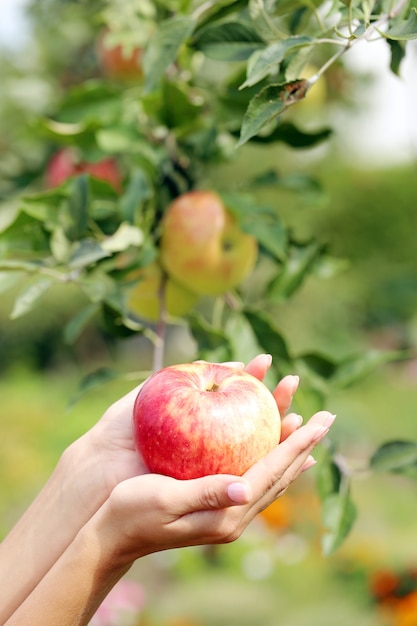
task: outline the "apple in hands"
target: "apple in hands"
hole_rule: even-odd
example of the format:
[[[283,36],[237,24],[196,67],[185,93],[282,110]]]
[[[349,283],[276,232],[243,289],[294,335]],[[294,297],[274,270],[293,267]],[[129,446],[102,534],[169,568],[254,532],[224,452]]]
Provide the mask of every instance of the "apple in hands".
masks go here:
[[[242,231],[237,221],[227,209],[222,200],[215,192],[198,190],[182,194],[169,205],[162,221],[160,250],[161,254],[161,262],[167,272],[181,284],[190,290],[201,295],[220,295],[237,286],[247,277],[254,267],[257,256],[257,242],[254,237]]]
[[[179,479],[189,479],[219,473],[241,475],[276,446],[280,442],[281,423],[279,411],[273,395],[261,381],[248,373],[228,366],[203,362],[169,366],[153,374],[142,386],[135,401],[133,412],[133,433],[136,447],[150,472],[167,475]]]

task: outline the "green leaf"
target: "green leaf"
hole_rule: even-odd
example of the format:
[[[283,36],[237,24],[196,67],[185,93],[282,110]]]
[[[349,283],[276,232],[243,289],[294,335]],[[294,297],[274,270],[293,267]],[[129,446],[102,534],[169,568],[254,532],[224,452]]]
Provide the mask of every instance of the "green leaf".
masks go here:
[[[252,200],[246,196],[235,194],[221,194],[225,204],[232,214],[236,216],[242,229],[246,232],[254,236],[262,247],[279,260],[285,259],[285,253],[287,238],[285,229],[275,210],[268,207],[264,207],[254,204]]]
[[[46,291],[50,288],[53,283],[52,279],[42,278],[24,289],[24,290],[18,297],[15,302],[10,318],[14,320],[29,312]]]
[[[50,245],[52,253],[54,257],[58,263],[66,263],[70,257],[72,245],[65,235],[64,229],[59,225],[53,232],[50,239]]]
[[[305,244],[298,244],[292,243],[287,254],[287,258],[279,274],[270,282],[267,292],[269,298],[275,301],[283,301],[290,297],[294,292],[298,290],[305,280],[314,270],[314,266],[317,260],[324,251],[324,246],[316,241],[312,241]]]
[[[145,77],[145,90],[149,92],[155,89],[159,84],[166,70],[175,60],[179,49],[192,33],[195,26],[194,18],[187,16],[175,16],[162,22],[159,28],[153,36],[149,45],[144,54],[143,61],[143,66]]]
[[[406,357],[405,353],[401,351],[388,351],[370,350],[370,351],[356,355],[350,357],[340,363],[331,381],[333,386],[340,389],[349,387],[349,386],[373,372],[380,366],[388,363],[398,361]]]
[[[229,21],[212,24],[199,30],[194,39],[193,43],[197,49],[201,50],[208,57],[216,60],[225,61],[243,61],[249,58],[253,52],[263,46],[264,42],[249,23],[233,21]]]
[[[372,456],[370,460],[370,468],[376,471],[389,472],[403,474],[408,474],[411,467],[416,469],[417,465],[417,443],[410,441],[403,441],[391,441],[380,446]]]
[[[278,29],[266,8],[263,0],[250,0],[248,5],[250,18],[256,30],[261,36],[267,40],[273,40],[285,38],[286,34],[282,32]]]
[[[332,359],[324,355],[317,353],[307,353],[297,357],[297,361],[301,361],[307,368],[309,370],[320,377],[327,380],[332,378],[337,370],[338,364]]]
[[[68,211],[70,219],[70,224],[67,228],[65,233],[71,241],[76,241],[82,238],[86,231],[88,224],[88,211],[89,199],[88,176],[83,174],[73,179],[71,186],[71,192],[68,201]]]
[[[341,487],[342,475],[340,469],[333,460],[331,454],[326,450],[325,454],[318,464],[316,481],[318,494],[323,503],[330,495],[338,493]]]
[[[333,131],[329,128],[325,128],[317,131],[305,131],[301,130],[291,123],[287,122],[282,122],[269,134],[254,137],[252,141],[258,143],[265,143],[282,142],[295,149],[303,149],[313,147],[326,140],[330,137]]]
[[[14,272],[6,271],[0,271],[0,294],[4,293],[15,286],[26,274],[20,271],[12,271]]]
[[[100,307],[96,304],[91,304],[83,309],[68,322],[64,329],[64,333],[63,334],[65,343],[70,344],[74,343],[78,338],[88,323],[98,312]]]
[[[265,86],[260,92],[251,99],[243,119],[240,137],[237,146],[241,146],[254,136],[258,134],[265,126],[274,120],[285,110],[290,106],[303,99],[307,92],[309,84],[307,80],[303,79],[286,83],[274,84]]]
[[[79,130],[88,128],[93,129],[98,125],[107,124],[119,121],[121,117],[122,109],[122,101],[119,90],[107,81],[103,81],[96,79],[86,80],[69,90],[66,94],[65,99],[62,103],[59,110],[58,122],[62,122],[66,124],[83,124],[85,127],[79,126]]]
[[[140,247],[144,241],[144,233],[138,228],[130,224],[122,222],[116,232],[112,235],[107,237],[101,244],[102,249],[107,252],[112,253],[120,252],[125,250],[131,246]]]
[[[152,197],[153,191],[149,178],[145,171],[136,167],[132,173],[126,190],[120,200],[120,207],[123,218],[130,224],[134,224],[137,212],[140,210],[142,204]]]
[[[408,16],[407,20],[400,20],[393,24],[386,32],[378,31],[381,35],[389,39],[394,40],[410,40],[417,39],[417,9],[414,7],[412,7]]]
[[[86,239],[74,244],[74,248],[69,261],[69,267],[72,269],[78,269],[87,268],[94,265],[99,260],[110,256],[110,253],[103,248],[98,242],[90,239]]]
[[[324,501],[322,507],[322,516],[323,524],[326,530],[322,538],[322,547],[325,555],[329,555],[335,552],[341,545],[352,528],[357,516],[356,508],[350,496],[350,490],[346,487],[341,491],[329,495]]]
[[[281,62],[285,57],[287,53],[295,49],[311,45],[315,39],[307,36],[295,36],[293,37],[288,37],[284,40],[273,43],[263,50],[256,53],[251,58],[248,63],[247,72],[247,77],[245,81],[241,86],[241,89],[255,85],[266,77],[271,74],[272,70],[277,71]]]
[[[286,369],[293,362],[291,357],[283,335],[268,317],[263,313],[247,310],[243,312],[249,322],[260,346],[267,353],[272,355],[274,365],[277,370]]]
[[[197,348],[198,358],[204,359],[210,361],[215,361],[219,362],[231,360],[234,356],[228,335],[223,331],[210,325],[200,314],[194,314],[189,317],[189,328],[193,337],[197,344]]]
[[[400,75],[400,69],[401,63],[405,56],[406,52],[405,45],[398,41],[394,40],[386,40],[390,48],[391,55],[390,68],[393,73],[398,76]]]
[[[72,408],[81,398],[86,393],[92,389],[102,386],[106,383],[116,379],[120,376],[118,372],[109,368],[104,367],[90,373],[81,380],[78,390],[71,399],[67,408]]]

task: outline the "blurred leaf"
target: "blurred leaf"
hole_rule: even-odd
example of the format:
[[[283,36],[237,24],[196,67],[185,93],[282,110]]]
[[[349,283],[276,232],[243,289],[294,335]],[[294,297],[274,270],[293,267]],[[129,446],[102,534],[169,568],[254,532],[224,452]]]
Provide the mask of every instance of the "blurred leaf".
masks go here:
[[[417,39],[417,8],[412,7],[408,16],[407,20],[399,20],[395,23],[385,32],[377,29],[380,34],[385,37],[389,39],[396,40],[410,40]]]
[[[210,325],[201,315],[194,314],[189,317],[189,326],[191,333],[197,344],[198,358],[210,361],[215,361],[219,362],[231,360],[233,357],[233,353],[228,335],[223,331]]]
[[[410,470],[413,470],[414,477],[417,477],[416,473],[417,467],[417,443],[409,441],[390,441],[379,447],[370,459],[370,468],[376,471],[388,472],[411,475]]]
[[[302,361],[305,366],[312,372],[324,379],[331,379],[337,370],[338,364],[332,359],[324,355],[317,353],[307,353],[301,355],[297,357],[297,361]]]
[[[95,264],[99,260],[110,256],[110,253],[103,248],[99,243],[91,239],[84,239],[74,244],[74,248],[69,261],[69,267],[72,269],[79,269],[86,268]]]
[[[170,128],[177,129],[190,124],[199,116],[202,108],[202,102],[190,100],[189,94],[187,88],[181,84],[177,84],[167,79],[163,84],[163,99],[164,105],[162,109],[162,121]]]
[[[50,245],[52,253],[54,257],[58,263],[66,263],[69,259],[71,252],[72,245],[65,235],[64,229],[60,225],[56,228],[55,228],[50,238]]]
[[[135,168],[132,173],[126,190],[121,199],[120,200],[120,206],[123,217],[129,224],[134,224],[136,215],[141,206],[144,202],[152,197],[153,191],[148,175],[141,169]]]
[[[28,261],[13,259],[0,259],[0,270],[9,271],[17,271],[33,273],[38,271],[41,266],[39,263]]]
[[[324,502],[330,495],[339,493],[342,479],[342,475],[340,469],[334,461],[329,453],[327,453],[325,458],[321,459],[318,467],[317,476],[317,489],[320,499]]]
[[[323,524],[326,530],[322,538],[322,546],[324,554],[328,556],[340,547],[344,540],[351,530],[356,518],[356,508],[350,496],[350,492],[345,483],[341,483],[344,487],[342,491],[330,495],[323,501],[322,510],[322,518]]]
[[[278,301],[285,300],[295,292],[303,283],[306,278],[313,272],[315,263],[324,251],[324,246],[316,241],[311,241],[305,244],[300,244],[292,243],[287,254],[287,258],[279,274],[270,282],[267,292],[270,299]]]
[[[276,42],[270,45],[265,49],[254,54],[249,61],[246,81],[241,85],[241,89],[254,85],[262,80],[270,74],[273,69],[277,70],[277,68],[288,52],[294,49],[309,45],[315,40],[311,37],[305,36],[296,36],[294,37],[289,37],[281,41]]]
[[[55,129],[58,122],[68,124],[81,124],[88,125],[92,128],[115,121],[119,120],[121,116],[122,106],[122,101],[119,90],[114,87],[107,81],[103,81],[96,79],[86,80],[66,92],[65,98],[60,107],[58,117],[55,121]],[[50,121],[45,124],[52,125]]]
[[[50,288],[53,282],[50,278],[42,278],[24,289],[24,290],[16,299],[10,318],[13,320],[18,318],[29,312],[46,291]]]
[[[8,229],[11,224],[15,221],[19,213],[20,203],[20,199],[15,199],[0,205],[0,233],[1,233]]]
[[[64,340],[67,344],[71,344],[75,342],[78,338],[88,323],[98,312],[100,307],[96,304],[91,304],[83,309],[68,322],[64,329]]]
[[[86,231],[88,224],[89,188],[88,190],[88,176],[83,174],[78,176],[72,181],[70,194],[68,200],[68,211],[70,219],[70,224],[67,228],[65,233],[71,241],[76,241],[82,238]]]
[[[12,272],[8,271],[0,270],[0,294],[4,293],[15,286],[25,276],[25,272],[19,271],[14,271]]]
[[[370,351],[350,357],[340,363],[331,381],[332,385],[338,388],[345,388],[358,381],[373,372],[381,365],[400,360],[405,358],[404,352],[400,351],[386,351],[370,350]]]
[[[265,143],[282,142],[295,149],[303,149],[313,147],[329,138],[333,131],[329,128],[325,128],[314,132],[308,132],[301,130],[293,124],[289,122],[281,122],[272,132],[266,135],[256,136],[252,139],[253,142],[260,143]]]
[[[193,42],[194,46],[210,58],[222,61],[244,61],[256,50],[263,46],[263,41],[249,23],[240,21],[228,21],[224,22],[217,22],[199,30],[195,35]]]
[[[175,16],[162,22],[152,38],[149,45],[145,51],[143,58],[143,66],[145,77],[145,89],[149,92],[156,88],[159,84],[166,70],[175,60],[178,52],[182,44],[186,41],[193,31],[195,23],[192,17],[186,16]]]
[[[260,346],[265,352],[271,354],[273,359],[273,363],[276,368],[280,370],[283,364],[286,368],[291,364],[292,358],[287,347],[285,339],[281,332],[276,328],[271,320],[263,313],[246,310],[244,313],[250,324]]]
[[[101,243],[101,247],[107,252],[112,253],[120,252],[126,250],[129,246],[140,247],[144,241],[144,236],[142,231],[138,228],[132,225],[122,222],[114,234],[108,237]]]
[[[262,247],[273,255],[277,259],[282,260],[285,258],[285,254],[287,239],[286,231],[276,212],[272,208],[257,205],[249,197],[238,194],[221,194],[225,204],[230,212],[237,217],[242,230],[254,236]]]
[[[391,71],[396,75],[400,77],[400,69],[401,63],[405,56],[406,52],[404,44],[398,41],[394,40],[387,40],[390,50],[391,55],[390,66]]]
[[[279,31],[272,18],[265,7],[264,0],[249,0],[248,7],[251,20],[256,30],[261,36],[267,40],[274,40],[286,37],[285,33]]]
[[[308,85],[308,80],[299,80],[284,83],[269,85],[265,87],[255,96],[250,101],[243,119],[240,137],[237,146],[241,146],[254,136],[258,134],[265,126],[274,120],[287,108],[291,105],[303,99],[307,93]]]
[[[81,381],[78,390],[71,399],[67,408],[72,408],[82,397],[86,393],[92,389],[99,387],[113,380],[117,379],[120,375],[116,371],[109,368],[103,367],[85,376]]]

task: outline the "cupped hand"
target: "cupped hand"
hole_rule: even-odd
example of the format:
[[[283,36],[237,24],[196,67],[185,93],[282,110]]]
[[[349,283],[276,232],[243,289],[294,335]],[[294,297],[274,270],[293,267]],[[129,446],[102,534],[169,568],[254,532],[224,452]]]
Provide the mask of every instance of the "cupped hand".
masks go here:
[[[333,415],[324,410],[313,416],[307,424],[295,430],[271,452],[248,470],[243,476],[217,475],[183,481],[155,474],[149,474],[128,479],[117,486],[99,512],[96,521],[96,531],[112,563],[120,567],[126,567],[138,558],[150,553],[167,549],[195,545],[228,543],[238,538],[257,514],[283,493],[305,468],[312,451],[327,433],[334,419]]]
[[[135,448],[132,433],[132,416],[134,402],[141,386],[139,385],[109,407],[97,424],[85,435],[89,448],[89,454],[94,456],[97,460],[96,469],[100,482],[100,488],[103,492],[103,499],[108,496],[117,484],[129,478],[147,473],[146,468]],[[287,376],[279,382],[273,393],[282,418],[288,409],[298,385],[298,376]],[[245,368],[244,363],[226,363],[244,370],[263,381],[271,364],[271,356],[260,354],[250,361]],[[285,439],[293,431],[300,426],[302,420],[299,416],[292,414],[283,418],[281,440]]]

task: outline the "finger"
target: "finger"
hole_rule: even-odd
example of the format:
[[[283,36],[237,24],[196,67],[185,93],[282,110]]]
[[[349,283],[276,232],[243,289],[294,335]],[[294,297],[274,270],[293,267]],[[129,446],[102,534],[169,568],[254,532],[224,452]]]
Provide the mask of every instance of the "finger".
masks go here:
[[[173,501],[176,505],[178,515],[185,515],[196,512],[222,509],[236,505],[247,504],[251,498],[251,488],[247,481],[237,476],[222,474],[211,475],[185,481],[176,481],[174,489],[171,493]]]
[[[273,394],[277,403],[279,411],[281,416],[284,416],[288,410],[292,402],[295,393],[298,387],[299,383],[299,377],[295,375],[287,375],[280,381],[274,390]]]
[[[327,433],[336,416],[326,411],[321,411],[313,416],[306,425],[301,427],[296,430],[266,456],[253,466],[243,476],[252,487],[254,500],[264,500],[266,495],[273,499],[288,486],[288,481],[299,472],[312,450]],[[287,474],[285,481],[281,482],[285,474]]]
[[[295,413],[290,413],[283,418],[281,424],[281,434],[280,441],[283,441],[302,425],[303,420],[302,416]]]
[[[261,380],[265,377],[267,371],[271,365],[272,361],[271,355],[267,354],[260,354],[255,357],[249,362],[245,368],[246,372]]]

